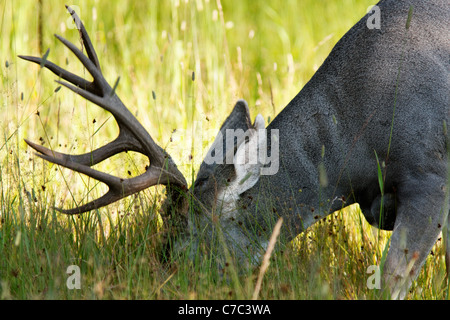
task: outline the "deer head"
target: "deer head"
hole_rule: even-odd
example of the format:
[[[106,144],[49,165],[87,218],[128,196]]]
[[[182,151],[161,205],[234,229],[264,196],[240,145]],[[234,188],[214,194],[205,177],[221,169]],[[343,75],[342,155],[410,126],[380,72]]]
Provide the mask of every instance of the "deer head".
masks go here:
[[[175,236],[193,234],[197,235],[224,214],[229,215],[236,210],[236,201],[239,195],[255,185],[258,180],[264,160],[255,156],[261,145],[265,144],[264,120],[259,114],[252,125],[247,103],[240,99],[222,126],[219,133],[201,166],[195,183],[189,188],[185,179],[168,153],[156,144],[150,135],[122,102],[103,76],[97,56],[87,32],[74,10],[66,6],[77,26],[87,56],[74,45],[62,37],[55,35],[57,39],[70,49],[93,77],[92,83],[60,67],[44,58],[27,56],[18,57],[44,66],[62,79],[55,81],[111,113],[119,125],[119,135],[115,140],[91,152],[79,155],[71,155],[57,152],[27,140],[26,143],[36,151],[38,156],[48,161],[86,175],[104,183],[109,187],[109,191],[103,196],[84,205],[70,209],[55,209],[67,215],[79,214],[102,207],[152,186],[165,184],[167,196],[161,210],[166,232],[166,243]],[[149,163],[146,172],[132,178],[124,179],[90,168],[96,164],[123,151],[136,151],[148,157]],[[185,246],[182,242],[176,245],[179,249]]]

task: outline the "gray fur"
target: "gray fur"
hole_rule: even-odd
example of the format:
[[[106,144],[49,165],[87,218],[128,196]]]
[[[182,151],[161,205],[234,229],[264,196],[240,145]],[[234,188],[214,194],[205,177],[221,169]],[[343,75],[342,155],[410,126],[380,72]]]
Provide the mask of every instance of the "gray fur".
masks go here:
[[[320,218],[351,203],[358,203],[370,223],[378,226],[381,195],[378,179],[376,153],[386,177],[384,183],[384,214],[382,227],[394,230],[384,271],[384,284],[394,297],[403,298],[436,241],[448,214],[446,195],[448,158],[444,122],[449,124],[450,89],[450,2],[446,0],[386,0],[379,3],[381,15],[381,29],[367,29],[367,16],[362,18],[337,44],[317,72],[298,94],[267,127],[269,134],[272,129],[279,129],[280,169],[276,175],[260,176],[258,182],[248,190],[239,190],[233,214],[221,215],[219,195],[231,184],[237,183],[232,165],[201,166],[193,194],[207,211],[216,213],[236,252],[255,248],[266,241],[274,224],[280,215],[284,218],[282,240],[289,241]],[[249,122],[249,115],[235,110],[221,129]],[[319,167],[325,168],[327,184],[319,181]],[[409,29],[405,28],[408,12],[412,4],[413,13]],[[411,259],[415,261],[411,271],[405,274]],[[392,121],[393,127],[390,150],[389,145]]]

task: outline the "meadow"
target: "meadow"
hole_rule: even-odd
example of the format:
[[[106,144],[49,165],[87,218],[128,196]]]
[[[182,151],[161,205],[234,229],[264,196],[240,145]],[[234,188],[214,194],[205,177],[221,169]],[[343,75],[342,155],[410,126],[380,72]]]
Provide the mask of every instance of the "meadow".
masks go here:
[[[48,60],[90,80],[89,75],[69,50],[52,35],[58,34],[80,46],[79,35],[62,2],[50,0],[1,0],[0,9],[0,299],[251,299],[254,292],[260,266],[255,266],[242,273],[236,273],[233,264],[217,270],[207,258],[195,264],[187,258],[178,260],[169,265],[160,262],[156,250],[161,222],[158,212],[164,196],[164,187],[153,187],[103,208],[77,216],[64,216],[53,207],[70,208],[97,198],[107,190],[101,183],[44,161],[34,155],[24,142],[25,138],[61,152],[79,154],[97,148],[118,136],[118,128],[110,114],[55,83],[56,77],[49,71],[19,59],[17,54],[43,56],[49,47]],[[260,112],[269,123],[308,81],[343,34],[366,13],[373,0],[285,0],[281,1],[185,0],[111,1],[79,0],[66,3],[77,10],[97,51],[104,75],[111,85],[120,77],[116,91],[122,100],[158,143],[170,153],[191,185],[204,153],[238,98],[247,100],[253,118]],[[367,224],[356,204],[331,215],[304,232],[290,245],[275,252],[262,281],[259,299],[380,299],[379,290],[370,288],[368,267],[382,263],[390,233],[373,228]],[[439,239],[407,298],[412,299],[448,299],[448,286],[445,270],[443,241]],[[96,169],[123,177],[135,176],[144,171],[147,158],[129,151],[96,165]],[[81,273],[80,290],[67,285],[69,266],[78,266]]]

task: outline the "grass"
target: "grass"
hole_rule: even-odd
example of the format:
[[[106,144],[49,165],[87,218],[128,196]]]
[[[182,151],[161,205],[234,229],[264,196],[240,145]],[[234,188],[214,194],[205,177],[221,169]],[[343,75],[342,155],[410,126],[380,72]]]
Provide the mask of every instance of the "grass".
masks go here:
[[[157,211],[164,196],[162,187],[154,187],[104,208],[80,216],[70,217],[59,214],[53,207],[71,207],[99,196],[106,191],[104,186],[91,179],[47,163],[32,155],[22,139],[26,138],[63,152],[80,153],[92,150],[113,139],[119,133],[110,114],[56,85],[54,74],[16,58],[18,54],[42,55],[50,48],[48,59],[78,74],[88,76],[72,54],[52,36],[55,32],[78,44],[78,36],[63,5],[58,2],[42,0],[41,21],[37,1],[8,0],[0,2],[0,128],[0,207],[0,299],[205,299],[252,298],[260,269],[256,266],[236,275],[232,264],[220,269],[213,266],[211,258],[193,262],[183,257],[169,267],[160,263],[156,252],[159,222]],[[103,71],[112,86],[120,75],[116,92],[158,143],[167,149],[190,183],[202,159],[202,153],[212,141],[218,129],[238,97],[249,101],[251,115],[262,113],[268,121],[273,119],[310,78],[336,42],[366,11],[373,2],[364,0],[316,1],[218,1],[214,0],[154,1],[122,1],[113,6],[107,2],[79,1],[75,3],[97,50]],[[377,290],[367,289],[367,267],[379,264],[390,234],[369,227],[355,205],[323,220],[298,237],[293,244],[275,253],[263,278],[259,295],[260,299],[370,299],[378,297]],[[412,299],[445,299],[448,295],[442,246],[439,240],[408,297]],[[131,152],[117,156],[96,166],[100,170],[124,177],[144,172],[146,158]],[[69,265],[79,265],[81,273],[81,290],[69,290],[66,285]]]

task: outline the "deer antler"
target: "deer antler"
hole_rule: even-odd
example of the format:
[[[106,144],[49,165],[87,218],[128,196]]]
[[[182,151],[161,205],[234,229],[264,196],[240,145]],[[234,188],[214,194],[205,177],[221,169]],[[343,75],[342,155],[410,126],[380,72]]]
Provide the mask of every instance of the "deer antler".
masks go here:
[[[18,56],[21,58],[42,65],[67,82],[59,80],[55,81],[111,113],[117,121],[120,131],[118,137],[113,141],[91,152],[79,155],[70,155],[54,151],[26,140],[27,144],[37,151],[38,156],[48,161],[87,175],[108,185],[109,191],[101,197],[82,206],[67,210],[56,208],[66,214],[77,214],[99,208],[154,185],[174,185],[184,189],[187,185],[185,179],[169,155],[155,143],[150,135],[125,106],[105,79],[101,71],[96,53],[84,26],[74,10],[67,6],[66,7],[79,29],[81,38],[86,50],[88,57],[74,45],[65,39],[57,35],[54,36],[70,49],[86,68],[93,78],[92,83],[60,67],[44,58],[28,56]],[[92,166],[122,151],[136,151],[148,157],[150,161],[150,165],[146,172],[136,177],[123,179],[92,169]]]

